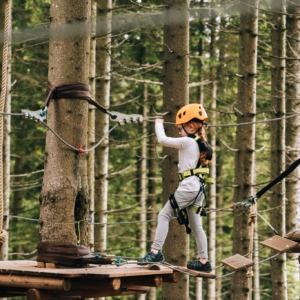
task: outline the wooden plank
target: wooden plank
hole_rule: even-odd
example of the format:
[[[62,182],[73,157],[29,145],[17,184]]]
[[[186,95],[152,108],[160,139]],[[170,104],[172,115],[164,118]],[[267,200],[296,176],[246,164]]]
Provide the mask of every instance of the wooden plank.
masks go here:
[[[234,256],[227,258],[221,261],[223,264],[229,267],[234,270],[240,270],[254,265],[254,262],[239,254],[235,254]]]
[[[41,268],[37,268],[37,262],[27,261],[0,261],[0,273],[5,274],[18,274],[34,276],[53,277],[53,276],[63,278],[98,277],[96,278],[118,278],[123,277],[138,276],[171,274],[173,273],[173,270],[167,267],[160,266],[160,270],[148,270],[146,266],[130,265],[124,265],[118,267],[114,265],[107,265],[90,267],[86,268],[68,269],[57,269]]]
[[[289,239],[298,243],[300,243],[300,230],[298,230],[291,232],[288,233],[283,237]]]
[[[70,290],[71,286],[71,281],[67,279],[47,278],[31,276],[8,275],[6,275],[0,274],[0,286],[10,287],[27,288],[31,288],[49,290],[66,291]]]
[[[184,271],[191,274],[192,275],[197,277],[208,278],[212,278],[210,279],[216,278],[216,275],[213,273],[202,272],[186,268],[187,267],[177,266],[172,267],[176,270],[176,269]]]
[[[260,243],[264,246],[274,250],[281,253],[287,252],[298,245],[298,243],[288,239],[276,235]]]

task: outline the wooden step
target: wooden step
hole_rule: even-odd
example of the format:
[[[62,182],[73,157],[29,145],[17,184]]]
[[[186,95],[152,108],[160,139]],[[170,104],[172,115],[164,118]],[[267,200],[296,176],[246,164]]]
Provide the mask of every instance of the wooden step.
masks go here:
[[[235,255],[230,257],[223,260],[222,261],[223,264],[227,266],[236,271],[236,270],[240,270],[245,269],[254,265],[254,262],[243,256],[239,254],[235,254]]]
[[[264,246],[274,250],[281,253],[284,253],[289,251],[298,245],[298,243],[288,239],[276,235],[260,243]]]
[[[216,275],[213,273],[202,272],[190,269],[186,268],[188,267],[174,266],[174,270],[180,270],[191,274],[192,275],[197,277],[208,278],[212,279],[216,278]]]

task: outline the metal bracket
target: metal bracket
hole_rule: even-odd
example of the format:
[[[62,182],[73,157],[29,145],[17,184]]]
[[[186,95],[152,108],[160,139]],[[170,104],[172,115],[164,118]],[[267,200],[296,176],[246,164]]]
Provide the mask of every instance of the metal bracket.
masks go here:
[[[132,123],[138,123],[136,122],[142,123],[143,121],[143,117],[142,115],[134,114],[125,114],[113,111],[111,113],[116,117],[114,118],[111,117],[110,120],[113,121],[118,122],[120,126]]]
[[[44,112],[41,109],[36,111],[32,111],[24,109],[20,110],[22,111],[24,118],[30,119],[38,123],[40,123],[46,121],[46,116]]]

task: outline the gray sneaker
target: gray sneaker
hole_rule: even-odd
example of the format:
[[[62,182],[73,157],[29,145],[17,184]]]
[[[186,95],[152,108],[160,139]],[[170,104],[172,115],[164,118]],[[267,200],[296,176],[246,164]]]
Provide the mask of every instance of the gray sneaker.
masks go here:
[[[139,260],[138,260],[137,264],[140,265],[144,265],[154,263],[156,263],[164,260],[164,257],[160,249],[159,252],[156,254],[150,251],[147,253],[145,257]]]

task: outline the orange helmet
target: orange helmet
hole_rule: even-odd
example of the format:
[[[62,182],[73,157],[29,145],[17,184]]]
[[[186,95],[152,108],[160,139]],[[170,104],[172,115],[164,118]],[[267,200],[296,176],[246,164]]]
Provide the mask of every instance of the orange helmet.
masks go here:
[[[189,104],[183,107],[177,112],[176,119],[176,125],[178,125],[186,123],[190,121],[195,118],[200,120],[204,122],[206,122],[208,119],[206,112],[201,104],[193,103],[195,104]]]

